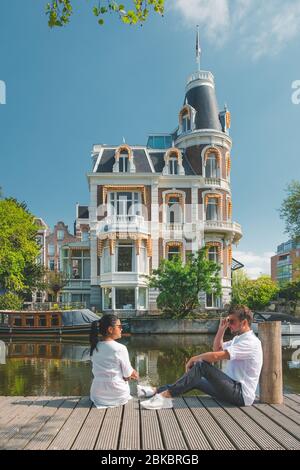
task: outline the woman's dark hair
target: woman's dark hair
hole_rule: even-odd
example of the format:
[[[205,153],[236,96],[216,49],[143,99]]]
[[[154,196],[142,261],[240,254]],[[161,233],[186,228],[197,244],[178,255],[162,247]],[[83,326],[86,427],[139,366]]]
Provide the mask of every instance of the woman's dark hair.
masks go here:
[[[108,328],[110,327],[114,327],[119,319],[116,315],[112,314],[106,314],[102,316],[102,318],[98,321],[96,321],[92,322],[91,326],[90,335],[90,355],[91,357],[95,348],[97,351],[97,344],[99,340],[98,334],[99,336],[99,334],[105,337],[106,336],[108,335]]]

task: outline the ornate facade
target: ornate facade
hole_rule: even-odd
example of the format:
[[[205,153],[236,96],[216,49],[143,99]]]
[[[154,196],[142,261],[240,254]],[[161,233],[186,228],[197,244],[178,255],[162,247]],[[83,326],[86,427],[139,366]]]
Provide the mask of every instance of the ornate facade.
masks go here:
[[[157,311],[156,300],[158,293],[147,287],[147,277],[159,264],[161,259],[179,255],[185,261],[187,255],[207,245],[209,258],[221,264],[222,298],[203,294],[201,298],[205,309],[217,309],[230,302],[231,282],[232,245],[237,244],[242,235],[241,226],[232,220],[232,203],[230,181],[232,140],[229,135],[230,114],[227,108],[219,112],[216,98],[214,78],[211,72],[198,71],[188,78],[182,107],[179,111],[176,131],[169,134],[150,135],[146,146],[129,145],[124,143],[116,146],[94,145],[92,152],[92,170],[88,175],[90,202],[88,207],[80,206],[86,217],[77,216],[76,229],[79,233],[88,226],[90,251],[90,304],[100,310],[133,313]]]

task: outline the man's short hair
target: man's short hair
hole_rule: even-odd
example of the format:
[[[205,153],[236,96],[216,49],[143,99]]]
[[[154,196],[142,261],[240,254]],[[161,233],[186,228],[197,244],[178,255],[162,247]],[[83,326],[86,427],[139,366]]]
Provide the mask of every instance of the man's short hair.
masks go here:
[[[236,306],[232,306],[229,311],[229,315],[233,315],[237,316],[240,321],[245,320],[247,320],[249,326],[251,326],[253,319],[253,314],[252,312],[247,306],[243,305],[234,305]]]

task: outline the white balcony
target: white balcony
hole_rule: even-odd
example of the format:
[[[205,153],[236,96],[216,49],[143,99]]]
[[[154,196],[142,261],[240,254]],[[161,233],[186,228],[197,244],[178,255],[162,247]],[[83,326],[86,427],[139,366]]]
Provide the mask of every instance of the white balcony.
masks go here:
[[[109,273],[103,273],[98,277],[98,281],[99,285],[103,287],[110,286],[147,286],[147,273],[129,272],[111,272]]]
[[[229,233],[233,233],[234,235],[234,242],[235,242],[239,241],[242,236],[242,230],[241,225],[235,222],[230,222],[218,220],[210,221],[212,220],[206,220],[204,223],[204,227],[205,231],[222,232]]]
[[[184,224],[182,223],[163,223],[162,226],[162,234],[163,238],[181,238],[183,235],[183,230]]]
[[[208,187],[218,187],[225,190],[230,191],[230,185],[228,180],[221,178],[216,177],[216,178],[205,177],[205,186]]]
[[[136,215],[112,215],[114,216],[109,216],[102,220],[99,230],[101,232],[133,232],[144,233],[149,234],[148,222],[144,220],[144,217]]]
[[[167,223],[166,226],[166,230],[171,231],[182,231],[183,227],[183,224],[181,223]]]
[[[65,289],[86,289],[90,288],[91,282],[90,280],[74,279],[70,279],[70,280],[66,286],[65,285]]]
[[[205,177],[205,184],[210,186],[211,185],[216,185],[221,186],[221,183],[222,179],[218,177]]]

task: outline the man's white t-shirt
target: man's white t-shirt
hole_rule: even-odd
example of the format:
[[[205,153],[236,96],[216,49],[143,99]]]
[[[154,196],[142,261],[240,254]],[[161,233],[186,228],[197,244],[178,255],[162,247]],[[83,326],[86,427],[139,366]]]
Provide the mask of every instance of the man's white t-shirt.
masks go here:
[[[241,383],[244,401],[246,406],[249,406],[253,404],[263,362],[263,356],[261,343],[252,330],[247,332],[233,338],[233,340],[223,343],[223,350],[227,350],[230,356],[225,373],[234,380]]]
[[[92,384],[90,394],[91,399],[97,408],[106,407],[113,407],[125,404],[131,399],[129,383],[123,379],[128,377],[132,374],[133,370],[131,366],[127,347],[113,340],[109,341],[99,341],[97,345],[98,352],[95,348],[91,357],[92,365],[92,370],[94,378]]]

